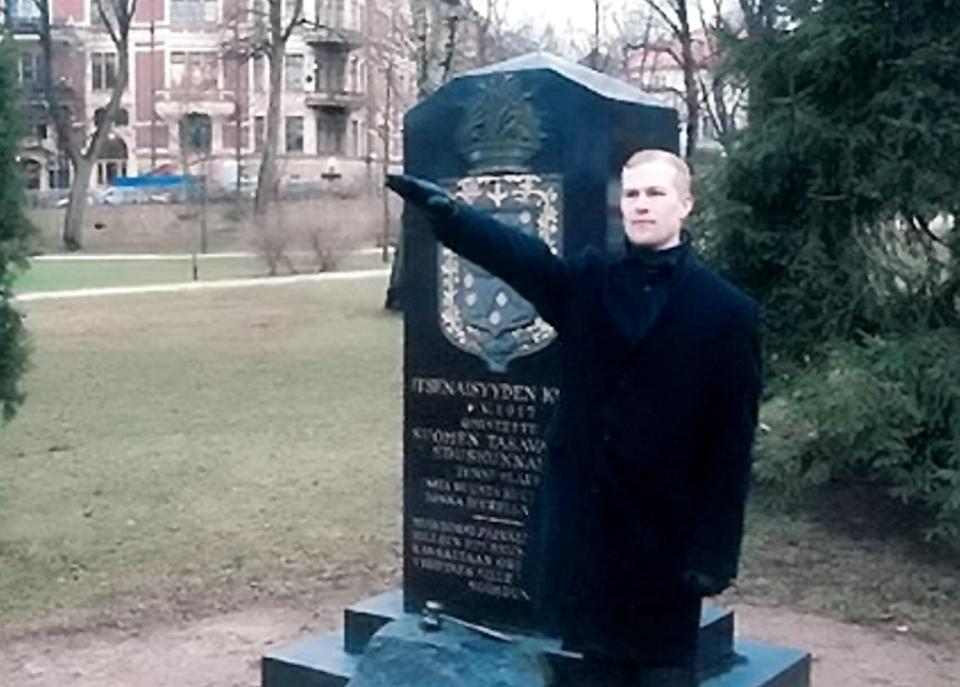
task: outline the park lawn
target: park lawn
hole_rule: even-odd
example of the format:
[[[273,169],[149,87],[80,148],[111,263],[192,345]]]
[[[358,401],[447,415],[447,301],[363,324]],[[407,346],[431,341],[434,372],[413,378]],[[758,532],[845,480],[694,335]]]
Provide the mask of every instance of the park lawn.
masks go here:
[[[192,280],[192,262],[189,257],[173,256],[154,259],[117,259],[51,260],[33,261],[30,267],[17,278],[14,288],[17,293],[28,293],[106,287],[141,286],[168,283],[187,282]],[[209,281],[222,279],[247,278],[262,275],[264,270],[254,257],[215,257],[203,256],[198,261],[198,280]]]
[[[333,283],[24,303],[36,354],[25,385],[29,398],[15,422],[0,431],[0,625],[23,627],[45,622],[80,626],[122,616],[212,612],[254,600],[304,594],[362,573],[391,579],[397,563],[401,507],[400,320],[382,311],[384,278]]]
[[[15,292],[22,294],[92,288],[115,287],[130,287],[193,281],[193,262],[190,256],[161,256],[153,259],[48,259],[32,261],[30,267],[17,278],[14,285]],[[225,256],[208,255],[197,257],[197,281],[210,281],[264,277],[267,271],[262,260],[254,256]],[[376,269],[384,266],[378,255],[368,252],[344,255],[335,267],[339,270]],[[299,256],[298,269],[309,272],[308,256]]]
[[[401,505],[401,322],[381,310],[385,278],[248,289],[44,301],[23,304],[36,352],[26,382],[29,398],[17,419],[0,433],[0,635],[107,624],[143,624],[161,619],[205,615],[261,602],[289,602],[308,609],[332,589],[368,590],[398,583]],[[956,637],[960,603],[956,561],[911,543],[918,536],[897,510],[879,510],[865,499],[843,492],[789,509],[775,508],[760,488],[750,510],[740,587],[720,600],[771,603],[893,629],[901,626],[933,639]]]

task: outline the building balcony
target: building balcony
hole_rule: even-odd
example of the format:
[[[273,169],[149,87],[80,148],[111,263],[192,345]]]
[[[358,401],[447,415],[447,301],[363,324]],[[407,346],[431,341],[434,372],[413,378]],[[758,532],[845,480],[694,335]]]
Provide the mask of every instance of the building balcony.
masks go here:
[[[235,94],[231,91],[211,90],[202,92],[191,89],[176,89],[155,90],[155,108],[158,115],[164,119],[176,121],[188,114],[193,113],[206,114],[214,118],[226,118],[232,116],[236,110]]]
[[[41,80],[32,81],[21,84],[23,101],[29,107],[34,108],[38,107],[44,110],[47,108],[47,95]],[[67,81],[61,79],[55,83],[53,89],[56,102],[63,106],[75,106],[79,99],[75,90]]]
[[[304,94],[306,106],[313,108],[332,109],[348,110],[357,108],[363,105],[366,97],[364,93],[320,89],[316,91],[308,92]]]
[[[30,133],[22,138],[20,143],[21,149],[28,152],[32,152],[44,155],[51,160],[55,158],[58,152],[57,145],[51,137],[41,138],[35,133]]]
[[[304,23],[303,39],[307,44],[316,49],[347,51],[363,46],[364,36],[358,31],[348,28],[318,25]]]
[[[39,34],[41,21],[39,16],[7,16],[5,24],[12,34]]]

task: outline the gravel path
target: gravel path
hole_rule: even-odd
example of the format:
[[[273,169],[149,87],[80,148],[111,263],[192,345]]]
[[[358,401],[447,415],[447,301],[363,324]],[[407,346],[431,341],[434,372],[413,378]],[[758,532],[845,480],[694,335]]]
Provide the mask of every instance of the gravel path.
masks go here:
[[[160,626],[133,633],[100,630],[68,636],[42,636],[14,642],[0,649],[0,673],[3,684],[17,687],[254,687],[259,685],[259,657],[272,645],[286,641],[306,631],[330,629],[339,622],[342,599],[310,614],[286,608],[260,608],[176,626]],[[814,653],[814,687],[956,687],[960,682],[960,658],[956,647],[929,644],[907,634],[891,634],[780,608],[737,605],[738,632],[742,636],[805,648]]]

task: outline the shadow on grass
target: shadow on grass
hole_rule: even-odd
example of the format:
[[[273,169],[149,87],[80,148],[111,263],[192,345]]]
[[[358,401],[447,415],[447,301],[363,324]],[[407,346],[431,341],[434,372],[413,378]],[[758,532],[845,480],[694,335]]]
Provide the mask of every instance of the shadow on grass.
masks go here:
[[[829,615],[843,621],[855,622],[899,633],[909,633],[934,641],[954,641],[960,639],[955,619],[960,616],[960,583],[956,573],[960,566],[960,553],[954,546],[927,544],[922,536],[926,521],[921,514],[894,501],[875,488],[830,486],[787,500],[777,490],[760,485],[754,489],[749,510],[740,585],[728,596],[749,602],[788,605],[799,610]]]

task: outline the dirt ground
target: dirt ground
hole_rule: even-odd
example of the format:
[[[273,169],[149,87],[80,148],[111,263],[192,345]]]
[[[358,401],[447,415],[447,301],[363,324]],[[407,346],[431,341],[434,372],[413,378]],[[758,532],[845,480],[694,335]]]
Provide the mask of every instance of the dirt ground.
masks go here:
[[[40,635],[14,641],[0,650],[0,683],[7,687],[254,687],[259,685],[259,657],[272,646],[305,633],[331,629],[338,625],[345,597],[335,599],[312,612],[290,608],[265,606],[188,623],[155,626],[137,631],[98,630],[66,635]],[[807,648],[814,655],[813,684],[817,687],[956,687],[960,682],[960,647],[929,644],[906,633],[886,633],[791,610],[742,604],[735,606],[739,636]]]

